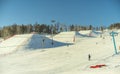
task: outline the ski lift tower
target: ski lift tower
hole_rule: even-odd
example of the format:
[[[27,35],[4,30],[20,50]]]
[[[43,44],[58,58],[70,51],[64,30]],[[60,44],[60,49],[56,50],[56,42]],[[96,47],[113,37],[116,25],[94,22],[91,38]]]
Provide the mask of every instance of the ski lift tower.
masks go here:
[[[114,31],[110,32],[111,37],[112,35],[113,41],[115,52],[115,54],[117,54],[117,50],[116,46],[115,37],[113,37],[119,34],[116,32],[112,32]]]

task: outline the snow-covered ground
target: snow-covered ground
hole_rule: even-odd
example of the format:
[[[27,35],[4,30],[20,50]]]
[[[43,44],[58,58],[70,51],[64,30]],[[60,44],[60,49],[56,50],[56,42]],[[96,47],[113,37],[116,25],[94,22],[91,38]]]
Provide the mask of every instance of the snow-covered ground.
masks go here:
[[[16,47],[0,48],[0,52],[4,53],[3,50],[6,50],[5,53],[7,52],[11,52],[11,50],[17,50],[15,49],[19,50],[15,52],[6,56],[0,56],[0,74],[120,74],[120,70],[119,72],[120,66],[120,54],[114,55],[114,49],[113,45],[112,38],[109,34],[109,32],[107,32],[100,37],[100,34],[102,33],[95,32],[89,32],[90,34],[94,36],[90,37],[88,36],[88,31],[83,31],[76,33],[77,32],[63,32],[53,37],[54,44],[54,48],[51,44],[52,38],[50,37],[44,37],[40,35],[36,34],[20,35],[15,36],[3,42],[1,43],[3,43],[0,47],[11,46],[16,45],[14,46],[18,46],[24,43],[24,46]],[[118,53],[120,50],[119,51],[120,42],[120,35],[116,36],[115,36]],[[105,64],[106,65],[100,68],[90,68],[91,66],[100,65],[103,64]],[[91,61],[88,61],[88,54],[91,54]],[[68,43],[74,43],[68,46],[65,44]],[[43,39],[45,38],[45,40],[43,43]],[[74,38],[75,38],[75,42],[74,42]],[[36,49],[38,50],[33,50]],[[43,45],[44,43],[44,47]]]
[[[60,38],[61,34],[57,35],[52,38],[53,37],[43,36],[45,35],[34,34],[33,36],[32,34],[31,40],[30,38],[25,47],[25,49],[32,49],[30,50],[40,49],[51,48],[55,47],[53,48],[63,46],[72,45],[73,43],[72,39],[73,41],[73,34],[69,36],[72,36],[72,37],[67,38],[66,36],[66,38],[62,37],[61,36]],[[66,39],[64,41],[61,39]],[[61,40],[63,41],[58,41]],[[63,33],[64,35],[64,32]],[[58,38],[59,38],[59,39],[58,40]],[[66,40],[68,41],[65,41]]]
[[[0,38],[0,43],[3,43],[1,42],[5,40],[2,38]]]
[[[31,34],[26,34],[24,35],[15,35],[12,37],[8,39],[1,42],[0,45],[0,55],[4,55],[2,56],[15,52],[13,51],[17,51],[22,45],[23,47],[25,42],[26,43],[28,39],[33,35]]]

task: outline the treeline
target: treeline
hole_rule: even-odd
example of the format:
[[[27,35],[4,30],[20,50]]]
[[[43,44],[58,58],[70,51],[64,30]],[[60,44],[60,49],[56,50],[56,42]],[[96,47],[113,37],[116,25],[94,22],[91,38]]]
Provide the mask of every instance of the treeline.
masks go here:
[[[109,29],[120,29],[120,23],[113,23],[115,24],[111,24],[109,27]]]
[[[22,24],[23,25],[14,24],[10,26],[4,26],[4,27],[0,29],[0,37],[6,38],[17,34],[28,34],[34,32],[41,33],[45,32],[43,33],[51,33],[51,27],[49,25],[41,24],[37,24],[37,23],[33,25],[31,24],[26,25]]]
[[[18,24],[14,24],[9,26],[5,26],[1,28],[0,29],[0,37],[6,38],[17,34],[28,34],[33,32],[41,34],[53,34],[51,33],[55,34],[60,33],[58,32],[69,31],[73,31],[88,30],[99,30],[103,31],[106,27],[101,26],[97,27],[93,27],[92,25],[85,26],[72,24],[73,25],[67,25],[58,23],[54,23],[54,25],[40,24],[37,23],[33,24],[26,24],[28,25],[24,24],[20,25]],[[117,24],[111,24],[109,27],[109,29],[117,28],[118,30],[120,27],[120,23],[115,23]]]

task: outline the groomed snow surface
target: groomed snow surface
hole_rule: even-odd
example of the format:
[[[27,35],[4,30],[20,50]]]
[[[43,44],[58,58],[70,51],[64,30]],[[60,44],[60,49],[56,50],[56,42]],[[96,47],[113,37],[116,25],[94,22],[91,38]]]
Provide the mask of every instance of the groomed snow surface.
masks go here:
[[[16,35],[8,39],[1,42],[0,45],[0,74],[120,74],[120,56],[119,52],[120,42],[120,37],[119,32],[117,36],[115,36],[117,50],[118,54],[116,56],[115,53],[112,38],[109,34],[112,31],[106,31],[103,33],[99,31],[93,31],[87,30],[89,31],[69,32],[62,32],[56,35],[52,36],[47,35],[31,34]],[[91,66],[93,67],[97,65],[104,65],[104,66],[93,68],[91,68]],[[89,62],[88,58],[88,54],[92,55],[91,56],[91,60]]]

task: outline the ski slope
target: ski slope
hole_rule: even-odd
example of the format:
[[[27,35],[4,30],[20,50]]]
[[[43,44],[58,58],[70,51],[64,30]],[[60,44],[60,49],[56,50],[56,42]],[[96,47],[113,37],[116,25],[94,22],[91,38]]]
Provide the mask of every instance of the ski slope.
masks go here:
[[[60,41],[60,39],[58,36],[62,35],[61,34],[54,37],[53,38],[53,39],[50,37],[43,35],[35,34],[33,35],[32,36],[26,44],[25,49],[32,49],[30,50],[41,49],[51,48],[55,47],[53,48],[57,47],[64,46],[72,45],[73,43],[74,42],[69,42],[63,41],[65,42],[59,41],[55,39],[59,38]],[[70,40],[68,39],[66,38],[66,40]],[[72,37],[71,40],[73,39]],[[70,35],[69,34],[69,36],[70,36]]]
[[[54,39],[55,40],[60,42],[69,43],[74,43],[75,41],[75,35],[76,35],[74,31],[70,31],[72,32],[62,32],[58,34],[53,37]]]
[[[111,35],[110,37],[109,34],[109,32],[105,32],[107,33],[103,34],[104,38],[102,37],[97,36],[95,37],[86,37],[80,38],[82,37],[77,37],[78,42],[77,40],[74,44],[67,46],[65,45],[61,46],[46,48],[42,49],[38,47],[37,50],[31,51],[32,50],[27,50],[25,49],[29,49],[28,47],[29,43],[34,43],[30,48],[33,47],[32,49],[36,49],[37,44],[40,44],[40,39],[38,38],[33,38],[36,37],[42,37],[39,35],[32,35],[28,41],[27,41],[25,46],[22,47],[22,51],[21,49],[17,52],[10,55],[1,57],[0,60],[0,67],[1,65],[0,72],[2,74],[120,74],[120,70],[119,72],[120,66],[120,54],[116,55],[115,56],[113,44]],[[118,53],[120,50],[119,51],[120,42],[120,35],[116,36],[115,36]],[[95,69],[89,67],[91,66],[98,65],[100,64],[104,64],[107,66],[99,68]],[[59,39],[57,39],[58,36],[58,38],[61,36],[58,34],[56,37],[57,40],[58,44],[65,40],[65,43],[67,39],[61,38]],[[68,38],[70,34],[71,34],[71,39],[67,38],[69,39],[67,40],[71,40],[75,34],[75,32],[72,33],[68,32],[68,34],[67,36],[67,32],[63,32]],[[88,61],[88,54],[91,54],[91,61]],[[45,36],[47,42],[51,41],[51,38],[47,37],[47,39]],[[54,37],[54,41],[56,41]],[[82,35],[84,34],[82,33],[81,33]],[[61,35],[63,38],[64,34],[63,36]],[[51,45],[50,43],[49,45]],[[34,39],[36,40],[33,40]],[[32,41],[34,42],[31,42]]]
[[[26,34],[24,35],[15,35],[12,37],[6,40],[1,42],[0,45],[0,55],[5,55],[15,52],[13,51],[17,51],[20,47],[24,45],[25,41],[27,41],[27,39],[28,39],[33,35],[31,34]]]

